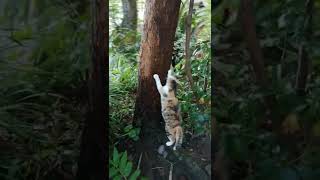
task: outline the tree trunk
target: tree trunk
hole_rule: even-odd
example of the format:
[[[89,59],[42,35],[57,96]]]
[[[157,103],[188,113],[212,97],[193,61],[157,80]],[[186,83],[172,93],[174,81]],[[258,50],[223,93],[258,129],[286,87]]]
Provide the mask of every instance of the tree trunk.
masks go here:
[[[187,77],[189,81],[189,83],[193,93],[194,93],[195,98],[197,98],[196,91],[195,91],[193,82],[191,66],[191,51],[190,47],[191,35],[192,31],[191,33],[192,26],[191,28],[192,18],[192,16],[194,0],[190,0],[189,4],[189,8],[188,15],[186,21],[186,34],[185,51],[185,70]]]
[[[135,31],[137,28],[137,0],[122,0],[122,4],[123,14],[124,15],[122,20],[121,27],[130,29]]]
[[[246,43],[251,57],[250,58],[252,66],[256,76],[257,81],[262,88],[267,87],[267,82],[266,75],[264,71],[264,63],[262,51],[257,37],[255,25],[255,21],[254,16],[252,12],[252,4],[251,0],[242,0],[241,3],[241,14],[242,26]]]
[[[134,123],[137,125],[141,125],[141,132],[140,139],[143,146],[142,151],[153,151],[157,148],[159,144],[163,144],[166,141],[164,127],[161,113],[160,96],[156,88],[155,82],[153,78],[153,74],[159,74],[161,80],[164,85],[166,74],[170,67],[172,56],[175,33],[178,21],[178,16],[181,0],[163,0],[161,1],[146,1],[144,26],[140,52],[139,73],[139,78],[136,103],[134,119],[135,119]],[[152,164],[149,163],[142,167],[142,172],[149,177],[151,176],[151,171]]]
[[[89,107],[82,136],[82,139],[80,153],[80,157],[78,165],[77,179],[84,180],[103,180],[107,179],[107,164],[108,160],[107,157],[108,153],[107,150],[108,146],[107,141],[107,107],[106,103],[107,99],[106,95],[107,91],[106,84],[107,86],[107,54],[106,21],[106,15],[105,8],[106,4],[104,0],[94,0],[92,7],[92,16],[93,20],[92,25],[92,65],[90,70],[89,83]]]
[[[252,8],[252,0],[241,0],[241,17],[240,15],[244,37],[250,54],[250,59],[256,78],[258,85],[263,89],[268,89],[269,87],[266,74],[264,70],[264,62],[262,50],[260,46],[259,40],[256,33],[255,19]],[[280,130],[281,120],[276,115],[274,107],[276,100],[273,95],[268,95],[264,96],[264,100],[267,114],[267,120],[268,122],[270,117],[272,120],[272,129],[278,133]]]

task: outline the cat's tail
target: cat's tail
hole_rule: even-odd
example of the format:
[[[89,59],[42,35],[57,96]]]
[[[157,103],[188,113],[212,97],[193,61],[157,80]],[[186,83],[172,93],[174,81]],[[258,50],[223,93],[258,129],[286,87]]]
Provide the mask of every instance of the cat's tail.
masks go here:
[[[175,144],[174,149],[175,151],[176,147],[181,147],[181,146],[183,139],[183,131],[181,126],[178,126],[174,129],[176,129],[175,135],[175,139],[176,143]]]

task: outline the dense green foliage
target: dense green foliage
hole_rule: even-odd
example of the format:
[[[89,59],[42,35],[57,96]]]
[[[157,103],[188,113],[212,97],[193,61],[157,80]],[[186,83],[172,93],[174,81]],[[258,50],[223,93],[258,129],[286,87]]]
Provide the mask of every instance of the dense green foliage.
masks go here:
[[[75,175],[79,151],[79,142],[81,127],[86,109],[83,98],[87,96],[84,83],[85,77],[85,71],[89,63],[89,38],[88,28],[89,18],[86,8],[87,4],[82,2],[57,0],[53,1],[43,0],[22,1],[0,0],[0,68],[1,72],[0,79],[0,171],[0,179],[61,179],[63,173]]]
[[[249,59],[249,55],[242,37],[245,32],[241,32],[240,21],[236,17],[230,17],[227,23],[223,23],[223,14],[226,8],[232,13],[236,14],[241,13],[239,7],[239,1],[223,1],[213,12],[214,27],[213,31],[215,48],[214,57],[214,84],[215,90],[213,111],[217,118],[221,142],[227,157],[231,160],[230,166],[231,178],[240,179],[278,180],[282,179],[318,179],[320,172],[319,166],[320,162],[319,144],[317,140],[319,136],[320,90],[319,62],[320,54],[319,33],[320,27],[318,22],[320,18],[319,10],[320,2],[315,0],[312,26],[307,23],[307,15],[312,12],[306,12],[305,1],[294,0],[278,1],[254,1],[254,13],[256,21],[257,34],[264,54],[265,68],[269,83],[269,89],[261,89],[256,81]],[[296,93],[295,82],[299,57],[298,49],[301,44],[305,44],[308,56],[312,64],[307,85],[307,92],[306,96],[300,96]],[[283,120],[280,137],[275,132],[262,127],[266,112],[262,97],[268,95],[274,96],[276,101],[274,109],[275,116]],[[312,34],[308,33],[308,27],[312,28]],[[312,36],[308,40],[307,36]]]

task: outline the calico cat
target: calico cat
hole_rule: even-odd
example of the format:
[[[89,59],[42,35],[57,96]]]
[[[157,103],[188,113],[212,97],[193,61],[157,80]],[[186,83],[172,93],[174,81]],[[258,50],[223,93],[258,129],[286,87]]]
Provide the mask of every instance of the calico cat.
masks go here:
[[[169,141],[165,143],[167,144],[165,145],[170,146],[174,144],[173,150],[176,150],[176,148],[181,146],[183,137],[183,131],[180,123],[181,123],[182,120],[180,111],[180,107],[178,101],[176,97],[177,83],[179,82],[175,77],[172,65],[171,66],[171,67],[169,71],[168,70],[167,78],[165,86],[162,86],[161,82],[159,78],[158,74],[154,74],[153,76],[155,80],[157,89],[160,94],[161,98],[161,110],[163,118],[165,122],[165,127],[166,133],[169,139]]]

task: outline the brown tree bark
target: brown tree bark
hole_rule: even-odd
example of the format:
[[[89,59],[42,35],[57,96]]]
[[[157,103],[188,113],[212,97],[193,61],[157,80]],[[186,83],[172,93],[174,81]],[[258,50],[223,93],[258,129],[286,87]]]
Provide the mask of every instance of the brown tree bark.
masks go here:
[[[153,78],[153,74],[159,74],[161,80],[164,85],[165,82],[166,74],[170,67],[174,38],[178,20],[178,14],[180,6],[180,0],[167,0],[163,1],[146,1],[146,9],[144,27],[140,53],[139,72],[139,82],[137,94],[136,104],[135,117],[140,117],[146,119],[142,122],[142,126],[146,126],[150,128],[159,128],[161,118],[160,105],[160,96],[158,92]]]
[[[122,20],[121,27],[130,29],[131,30],[136,30],[137,28],[137,0],[122,0],[122,8],[124,16]]]
[[[140,151],[153,151],[158,148],[158,146],[166,141],[164,127],[162,123],[163,121],[161,114],[160,96],[156,88],[155,82],[153,78],[153,74],[159,74],[162,83],[164,84],[167,72],[170,67],[172,56],[175,33],[178,21],[178,16],[181,0],[162,0],[160,1],[146,1],[145,10],[145,16],[142,40],[141,43],[139,69],[139,78],[134,119],[134,123],[141,126],[141,131],[140,140],[143,147]],[[147,160],[151,163],[142,166],[142,173],[151,178],[151,166],[152,168],[151,160]],[[141,162],[147,162],[143,157]],[[149,158],[153,158],[150,155]]]
[[[107,150],[108,146],[107,141],[107,89],[107,56],[106,19],[106,12],[105,10],[106,4],[104,0],[94,0],[92,6],[92,14],[93,18],[92,27],[92,64],[89,77],[89,107],[83,132],[80,153],[80,157],[78,165],[77,179],[82,180],[103,180],[107,179],[107,164],[108,160],[107,157],[108,153]]]

